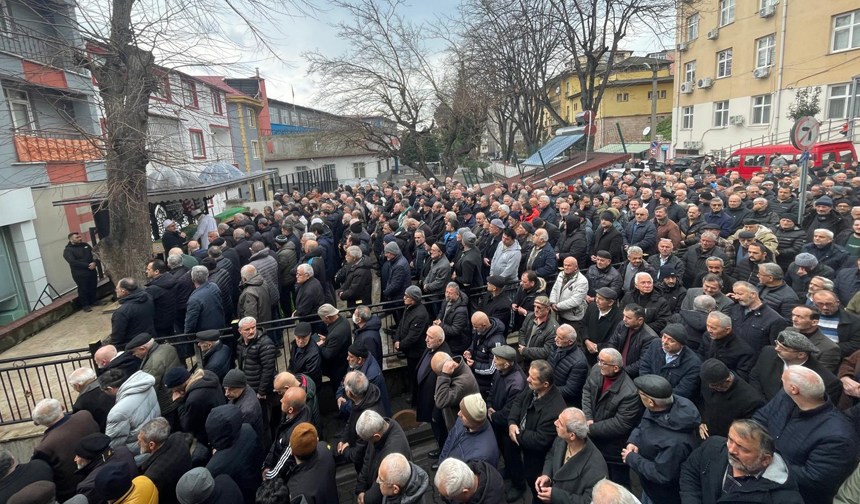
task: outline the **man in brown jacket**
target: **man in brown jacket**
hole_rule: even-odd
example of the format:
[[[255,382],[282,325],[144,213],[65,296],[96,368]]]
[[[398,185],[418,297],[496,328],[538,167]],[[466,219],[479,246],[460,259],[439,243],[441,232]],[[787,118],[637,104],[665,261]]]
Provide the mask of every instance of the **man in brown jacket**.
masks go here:
[[[460,400],[469,395],[480,393],[476,379],[462,356],[452,357],[446,353],[440,352],[434,355],[431,361],[431,367],[438,376],[434,396],[436,407],[441,410],[448,430],[452,429],[458,417]]]
[[[33,459],[39,459],[48,463],[53,471],[57,502],[63,502],[75,495],[77,486],[83,479],[83,473],[77,473],[74,450],[79,440],[88,435],[99,432],[99,427],[88,410],[84,410],[70,415],[64,413],[62,405],[57,399],[47,398],[37,403],[32,413],[33,420],[36,425],[45,426],[46,430],[41,441],[34,450]]]

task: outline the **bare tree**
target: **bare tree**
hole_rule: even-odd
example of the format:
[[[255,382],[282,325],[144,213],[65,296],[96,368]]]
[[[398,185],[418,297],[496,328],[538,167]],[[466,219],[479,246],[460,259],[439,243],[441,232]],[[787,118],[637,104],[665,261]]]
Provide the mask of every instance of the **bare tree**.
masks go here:
[[[479,147],[484,127],[488,117],[488,105],[490,100],[473,59],[461,59],[455,66],[456,70],[438,107],[435,114],[438,132],[443,144],[443,151],[441,157],[442,164],[445,169],[444,177],[453,176],[459,164],[460,159]]]

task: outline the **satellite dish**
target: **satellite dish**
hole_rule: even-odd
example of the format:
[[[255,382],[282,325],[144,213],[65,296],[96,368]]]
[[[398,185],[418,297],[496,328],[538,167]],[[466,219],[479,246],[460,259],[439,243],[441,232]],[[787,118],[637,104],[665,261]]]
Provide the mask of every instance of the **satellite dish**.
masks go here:
[[[647,136],[649,135],[651,130],[650,126],[646,127],[645,127],[642,133],[643,136]]]

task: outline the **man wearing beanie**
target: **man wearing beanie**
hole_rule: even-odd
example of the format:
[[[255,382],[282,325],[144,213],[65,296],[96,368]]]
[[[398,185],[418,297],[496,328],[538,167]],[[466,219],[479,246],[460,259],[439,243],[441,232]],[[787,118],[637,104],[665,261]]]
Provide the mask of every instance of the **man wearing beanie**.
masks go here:
[[[296,426],[290,437],[290,444],[296,465],[287,482],[290,498],[295,499],[303,497],[310,503],[338,503],[338,488],[336,480],[336,467],[334,457],[330,448],[325,441],[320,441],[316,430],[311,423],[303,423]]]
[[[403,301],[405,307],[396,330],[391,336],[396,350],[405,354],[407,361],[407,367],[414,398],[415,390],[414,376],[424,348],[423,342],[426,328],[431,324],[431,318],[426,306],[422,303],[422,293],[420,288],[416,286],[410,286],[405,290]],[[383,364],[378,361],[379,366]]]
[[[374,385],[379,389],[386,416],[391,416],[391,410],[386,383],[381,368],[364,344],[359,341],[349,346],[347,360],[350,371],[360,371],[367,377],[368,381]],[[344,382],[342,381],[337,389],[335,397],[336,397],[337,405],[344,419],[349,417],[351,408],[353,404],[346,395],[345,391]]]
[[[138,475],[138,470],[133,453],[124,444],[111,449],[110,445],[111,437],[101,433],[94,433],[84,437],[77,442],[74,459],[78,469],[77,474],[84,476],[84,480],[77,485],[77,493],[85,495],[90,502],[98,502],[95,493],[95,479],[108,463],[116,462],[126,465],[131,474]]]
[[[797,219],[797,214],[795,211],[792,215],[787,213],[781,215],[780,224],[774,232],[778,240],[777,253],[777,262],[783,269],[787,268],[794,260],[796,256],[806,242],[806,232],[796,225]]]
[[[197,467],[187,472],[180,478],[176,488],[176,497],[180,504],[236,504],[243,501],[242,494],[237,484],[227,475],[223,474],[214,478],[205,467]]]
[[[433,466],[434,471],[446,458],[452,457],[467,462],[475,460],[482,460],[497,468],[500,455],[494,432],[490,424],[487,420],[487,406],[480,394],[472,394],[465,397],[460,401],[458,418],[450,432],[440,454],[438,462]]]
[[[698,355],[686,347],[687,334],[683,325],[676,323],[666,325],[661,334],[661,345],[652,344],[649,350],[642,358],[640,368],[640,376],[651,374],[660,375],[672,384],[673,394],[692,400],[698,396],[700,386],[699,377],[701,361]]]
[[[623,262],[623,251],[624,239],[621,232],[614,227],[615,215],[610,211],[606,211],[601,214],[600,219],[600,225],[596,230],[594,234],[591,251],[592,255],[592,261],[596,261],[596,254],[600,251],[605,251],[610,254],[611,264]]]
[[[819,262],[815,256],[806,252],[797,255],[794,261],[787,267],[785,278],[785,283],[792,288],[799,298],[804,298],[808,292],[809,284],[812,278],[819,276],[825,277],[830,279],[834,278],[835,272],[831,267]]]
[[[803,227],[807,235],[807,243],[812,243],[815,230],[820,229],[827,229],[831,231],[834,236],[842,232],[846,227],[846,222],[838,213],[833,211],[834,203],[830,197],[825,195],[814,201],[814,213],[810,214],[804,218]]]
[[[380,276],[383,301],[398,301],[402,300],[405,291],[411,284],[411,275],[408,261],[403,256],[399,247],[396,242],[389,242],[384,248],[384,253],[386,261],[382,266]],[[399,303],[393,303],[394,306],[399,306]]]
[[[702,416],[702,422],[699,428],[699,437],[704,440],[711,436],[727,436],[730,426],[735,420],[751,418],[754,413],[766,403],[764,396],[747,382],[731,371],[724,363],[717,359],[712,358],[703,362],[700,370],[702,402],[701,412]]]
[[[159,500],[158,491],[152,481],[145,476],[136,476],[126,464],[118,462],[112,462],[105,465],[94,478],[94,496],[97,502],[107,501],[116,504],[158,504]]]
[[[250,387],[247,384],[245,373],[239,369],[232,369],[226,375],[222,383],[224,390],[224,394],[229,403],[238,407],[241,414],[243,423],[249,424],[253,429],[257,435],[261,445],[267,447],[269,444],[263,441],[263,426],[262,411],[260,403],[256,396],[256,392]]]

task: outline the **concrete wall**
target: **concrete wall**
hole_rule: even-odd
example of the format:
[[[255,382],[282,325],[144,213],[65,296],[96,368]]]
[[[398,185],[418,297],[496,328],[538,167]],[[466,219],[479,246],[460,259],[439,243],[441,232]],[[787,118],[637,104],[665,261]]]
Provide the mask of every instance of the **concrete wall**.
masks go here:
[[[40,247],[37,238],[37,231],[34,224],[37,218],[33,196],[29,188],[18,189],[0,192],[0,207],[9,211],[0,212],[0,227],[9,227],[21,280],[29,304],[28,308],[33,308],[39,296],[47,284],[46,273]]]

